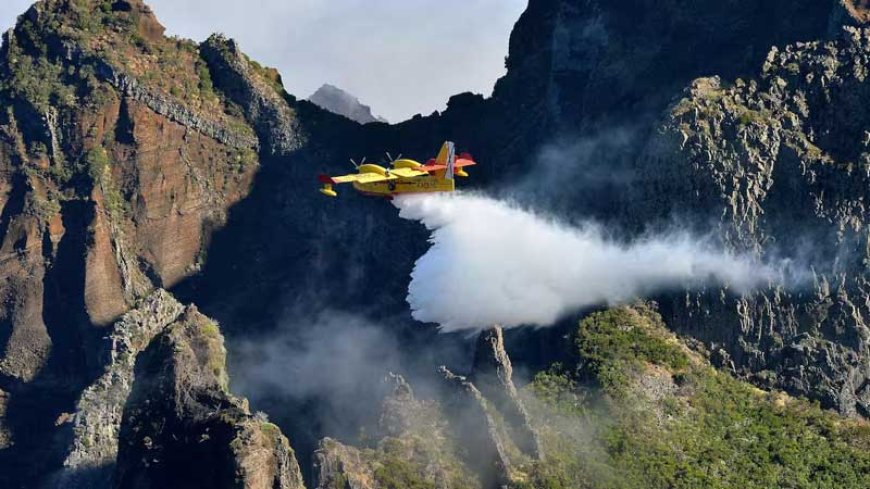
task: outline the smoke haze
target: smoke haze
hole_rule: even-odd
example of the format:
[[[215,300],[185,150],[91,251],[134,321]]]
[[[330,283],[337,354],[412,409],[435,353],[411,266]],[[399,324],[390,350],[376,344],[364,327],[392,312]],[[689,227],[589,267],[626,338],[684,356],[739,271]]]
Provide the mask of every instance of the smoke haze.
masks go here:
[[[626,244],[618,242],[593,223],[571,226],[504,202],[477,195],[457,194],[438,194],[422,196],[402,196],[395,201],[402,218],[420,221],[431,231],[431,248],[415,265],[407,297],[416,320],[440,324],[445,331],[483,328],[496,323],[509,328],[523,325],[550,326],[565,316],[584,307],[625,302],[672,288],[722,285],[740,294],[777,279],[778,271],[747,256],[738,256],[721,251],[709,240],[678,232],[645,238]]]
[[[382,392],[381,381],[389,371],[398,371],[400,363],[398,340],[382,327],[355,315],[335,311],[323,310],[317,316],[297,311],[288,314],[280,329],[258,337],[248,337],[234,341],[231,346],[231,366],[234,388],[257,406],[297,406],[316,401],[318,408],[316,415],[309,413],[308,417],[322,426],[307,426],[312,432],[312,438],[318,438],[321,428],[332,436],[354,434],[363,423],[364,417],[376,415]]]

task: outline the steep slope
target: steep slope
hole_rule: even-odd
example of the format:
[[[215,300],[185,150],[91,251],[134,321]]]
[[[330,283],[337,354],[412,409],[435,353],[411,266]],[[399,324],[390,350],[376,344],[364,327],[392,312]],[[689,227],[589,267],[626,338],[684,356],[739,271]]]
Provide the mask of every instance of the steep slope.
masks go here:
[[[571,337],[576,348],[573,359],[537,376],[526,391],[535,401],[530,402],[532,417],[539,423],[544,451],[543,461],[530,469],[528,483],[520,487],[646,488],[733,487],[865,487],[870,481],[870,460],[867,456],[868,429],[865,422],[843,420],[837,415],[778,392],[764,392],[712,368],[705,358],[668,332],[659,315],[647,305],[641,304],[594,313],[582,321]]]
[[[157,290],[115,324],[102,346],[103,374],[83,392],[73,411],[58,421],[60,430],[51,444],[63,457],[63,467],[48,477],[43,486],[60,488],[161,487],[197,487],[302,488],[301,474],[292,449],[277,427],[270,424],[262,414],[252,415],[245,399],[238,398],[227,392],[226,350],[217,324],[201,314],[192,306],[185,307],[164,290]],[[38,476],[18,473],[21,486],[31,486]],[[54,468],[43,465],[37,469]]]

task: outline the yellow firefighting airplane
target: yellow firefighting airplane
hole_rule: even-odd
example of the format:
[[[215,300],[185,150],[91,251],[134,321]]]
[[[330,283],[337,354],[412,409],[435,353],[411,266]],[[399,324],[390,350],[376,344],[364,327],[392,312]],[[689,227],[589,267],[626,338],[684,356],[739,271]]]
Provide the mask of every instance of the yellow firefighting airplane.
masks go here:
[[[455,190],[455,176],[464,177],[469,176],[462,168],[475,165],[472,156],[466,153],[456,156],[454,143],[448,141],[443,145],[437,158],[431,160],[424,165],[414,160],[400,158],[392,162],[392,168],[386,168],[373,164],[362,164],[357,167],[358,173],[354,174],[334,177],[322,175],[318,178],[323,185],[320,192],[328,197],[338,197],[333,186],[351,182],[356,190],[366,195],[389,198],[402,194],[417,193],[450,192]]]

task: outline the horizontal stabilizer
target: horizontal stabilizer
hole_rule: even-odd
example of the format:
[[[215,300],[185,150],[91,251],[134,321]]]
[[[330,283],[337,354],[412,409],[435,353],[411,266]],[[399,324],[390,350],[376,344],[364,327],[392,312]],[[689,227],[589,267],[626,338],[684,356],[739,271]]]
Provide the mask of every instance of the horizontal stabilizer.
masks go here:
[[[420,167],[417,169],[420,171],[431,173],[439,171],[443,171],[447,169],[447,165],[440,165],[435,162],[435,160],[430,160],[427,164]],[[473,166],[477,164],[468,154],[464,154],[463,157],[456,160],[454,167],[458,169],[459,168]]]

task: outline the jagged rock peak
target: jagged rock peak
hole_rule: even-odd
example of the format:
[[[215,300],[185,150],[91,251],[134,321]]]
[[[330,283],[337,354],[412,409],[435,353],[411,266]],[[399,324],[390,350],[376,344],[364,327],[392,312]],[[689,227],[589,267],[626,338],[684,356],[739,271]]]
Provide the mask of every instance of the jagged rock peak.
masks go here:
[[[307,99],[311,102],[326,110],[346,117],[362,124],[366,124],[374,122],[388,122],[384,118],[373,115],[371,107],[361,103],[358,98],[339,88],[329,84],[325,84]]]
[[[515,389],[512,379],[512,365],[504,346],[504,337],[502,327],[495,325],[479,334],[476,346],[472,368],[471,377],[478,385],[482,379],[487,383],[495,381],[515,393]]]
[[[494,326],[479,334],[470,379],[482,393],[501,413],[506,421],[512,428],[511,435],[517,445],[524,453],[538,459],[542,455],[539,438],[531,425],[528,413],[518,394],[512,379],[512,364],[504,346],[504,337],[502,327]]]
[[[402,375],[390,372],[385,380],[385,382],[392,384],[393,388],[392,397],[397,399],[408,400],[414,400],[414,393],[411,386]]]
[[[219,34],[215,34],[208,38],[200,47],[201,55],[208,65],[215,83],[220,86],[227,97],[239,106],[270,154],[285,156],[301,148],[305,142],[305,137],[302,133],[294,111],[287,102],[296,100],[285,92],[280,74],[274,68],[266,68],[251,60],[243,54],[236,42]]]
[[[484,488],[507,486],[511,478],[510,473],[511,462],[505,440],[500,433],[498,422],[484,396],[473,383],[463,376],[456,375],[443,365],[438,371],[447,389],[447,397],[445,404],[445,410],[456,438],[470,451],[467,462],[481,478]]]
[[[388,436],[399,437],[413,426],[416,411],[418,405],[412,388],[402,375],[391,373],[384,381],[393,386],[393,392],[384,399],[378,427]]]

